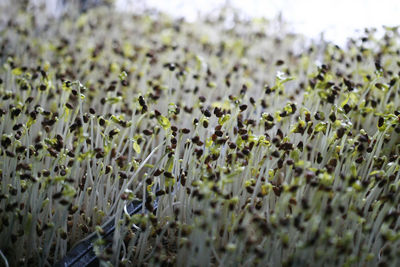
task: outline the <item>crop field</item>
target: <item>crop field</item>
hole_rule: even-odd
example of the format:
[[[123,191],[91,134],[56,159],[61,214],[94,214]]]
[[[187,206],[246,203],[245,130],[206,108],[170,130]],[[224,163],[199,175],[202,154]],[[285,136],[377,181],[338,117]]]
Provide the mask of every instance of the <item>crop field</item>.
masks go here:
[[[29,1],[17,1],[12,5],[2,5],[0,12],[0,266],[51,266],[63,259],[74,246],[91,234],[95,236],[93,250],[100,266],[400,266],[400,34],[397,28],[385,27],[383,36],[378,36],[375,29],[367,29],[342,47],[322,40],[316,41],[287,31],[284,22],[264,19],[239,19],[235,10],[227,8],[191,23],[151,10],[141,13],[125,13],[104,5],[81,12],[73,5],[67,5],[59,16],[53,17]],[[112,235],[105,238],[105,224],[114,225]],[[133,203],[141,208],[134,214],[127,209]]]

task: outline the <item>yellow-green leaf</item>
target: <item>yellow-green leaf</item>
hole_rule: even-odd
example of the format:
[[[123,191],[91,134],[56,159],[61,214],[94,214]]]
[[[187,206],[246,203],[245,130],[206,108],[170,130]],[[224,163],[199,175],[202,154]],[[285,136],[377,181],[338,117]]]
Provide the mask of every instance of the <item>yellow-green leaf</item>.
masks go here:
[[[15,68],[12,70],[12,74],[15,75],[17,75],[18,76],[23,74],[23,72],[21,68]]]
[[[166,130],[170,128],[171,126],[171,124],[169,120],[167,120],[169,119],[161,115],[160,114],[157,118],[158,123]]]
[[[321,131],[325,133],[327,128],[327,124],[323,122],[318,123],[315,127],[315,131],[317,132],[321,132]]]
[[[141,148],[139,144],[135,141],[133,144],[133,148],[137,154],[140,154],[141,152]]]

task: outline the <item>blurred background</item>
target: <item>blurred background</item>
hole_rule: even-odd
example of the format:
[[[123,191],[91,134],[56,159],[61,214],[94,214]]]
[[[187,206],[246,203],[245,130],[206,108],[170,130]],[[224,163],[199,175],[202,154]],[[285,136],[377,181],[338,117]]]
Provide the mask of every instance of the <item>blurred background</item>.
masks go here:
[[[153,8],[168,13],[173,16],[178,17],[183,17],[190,21],[194,21],[200,15],[214,12],[222,6],[227,5],[231,6],[240,10],[241,16],[249,18],[260,17],[271,19],[279,17],[288,23],[288,29],[294,32],[303,34],[311,38],[320,38],[322,32],[324,38],[342,46],[344,45],[348,37],[365,28],[375,27],[379,30],[383,25],[390,26],[395,26],[400,25],[400,0],[394,0],[277,0],[167,0],[31,0],[38,2],[45,2],[48,9],[55,13],[64,2],[80,1],[83,9],[101,3],[113,3],[119,10],[136,12],[148,8]]]
[[[364,29],[366,27],[376,27],[378,30],[382,25],[391,26],[395,26],[400,25],[400,1],[396,0],[282,0],[232,0],[228,1],[224,0],[170,0],[166,1],[158,0],[137,1],[131,0],[116,0],[117,7],[124,9],[134,9],[143,4],[156,8],[169,13],[175,16],[184,17],[189,20],[195,20],[198,15],[204,13],[211,12],[220,6],[225,4],[229,4],[239,9],[246,17],[258,17],[262,16],[271,19],[281,15],[283,19],[289,23],[289,29],[313,38],[319,38],[321,32],[324,32],[324,38],[337,43],[342,46],[348,37],[354,35],[355,31]]]

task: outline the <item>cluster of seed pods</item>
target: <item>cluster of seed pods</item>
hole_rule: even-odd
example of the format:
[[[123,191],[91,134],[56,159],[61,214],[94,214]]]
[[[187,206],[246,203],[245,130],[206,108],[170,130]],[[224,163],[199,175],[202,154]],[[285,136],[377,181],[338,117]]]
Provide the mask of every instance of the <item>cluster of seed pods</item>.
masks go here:
[[[400,136],[400,36],[397,28],[385,28],[383,37],[377,37],[374,29],[365,31],[342,48],[329,42],[308,40],[300,35],[289,33],[281,22],[238,19],[233,10],[225,9],[217,16],[209,16],[191,24],[153,11],[130,15],[99,6],[82,14],[69,10],[58,19],[45,15],[39,7],[15,4],[3,9],[0,28],[0,248],[2,259],[12,264],[49,266],[59,260],[80,240],[92,232],[99,234],[94,249],[100,261],[114,265],[169,266],[328,266],[398,266],[400,262],[399,152]],[[102,238],[102,226],[111,219],[116,221],[111,245]],[[128,215],[125,206],[133,201],[144,203],[140,214]]]

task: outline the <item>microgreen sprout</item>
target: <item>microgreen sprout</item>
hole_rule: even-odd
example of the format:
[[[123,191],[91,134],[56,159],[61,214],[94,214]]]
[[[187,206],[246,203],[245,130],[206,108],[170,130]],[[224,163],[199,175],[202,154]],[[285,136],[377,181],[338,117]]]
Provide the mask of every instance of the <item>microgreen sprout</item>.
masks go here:
[[[4,265],[50,266],[62,259],[79,241],[91,239],[94,254],[102,264],[114,265],[243,266],[331,266],[396,266],[400,264],[399,173],[400,133],[399,62],[398,29],[386,27],[383,39],[367,28],[361,37],[349,40],[345,49],[322,40],[316,43],[306,41],[300,35],[288,33],[284,28],[277,34],[266,20],[245,21],[235,16],[233,28],[227,28],[227,13],[237,12],[225,7],[218,16],[210,15],[191,23],[149,11],[140,14],[123,12],[101,6],[79,13],[68,3],[62,16],[53,18],[33,2],[28,9],[21,2],[2,7],[0,26],[0,254]],[[136,213],[128,211],[130,203],[141,203]],[[113,224],[113,232],[106,237],[105,226]]]

